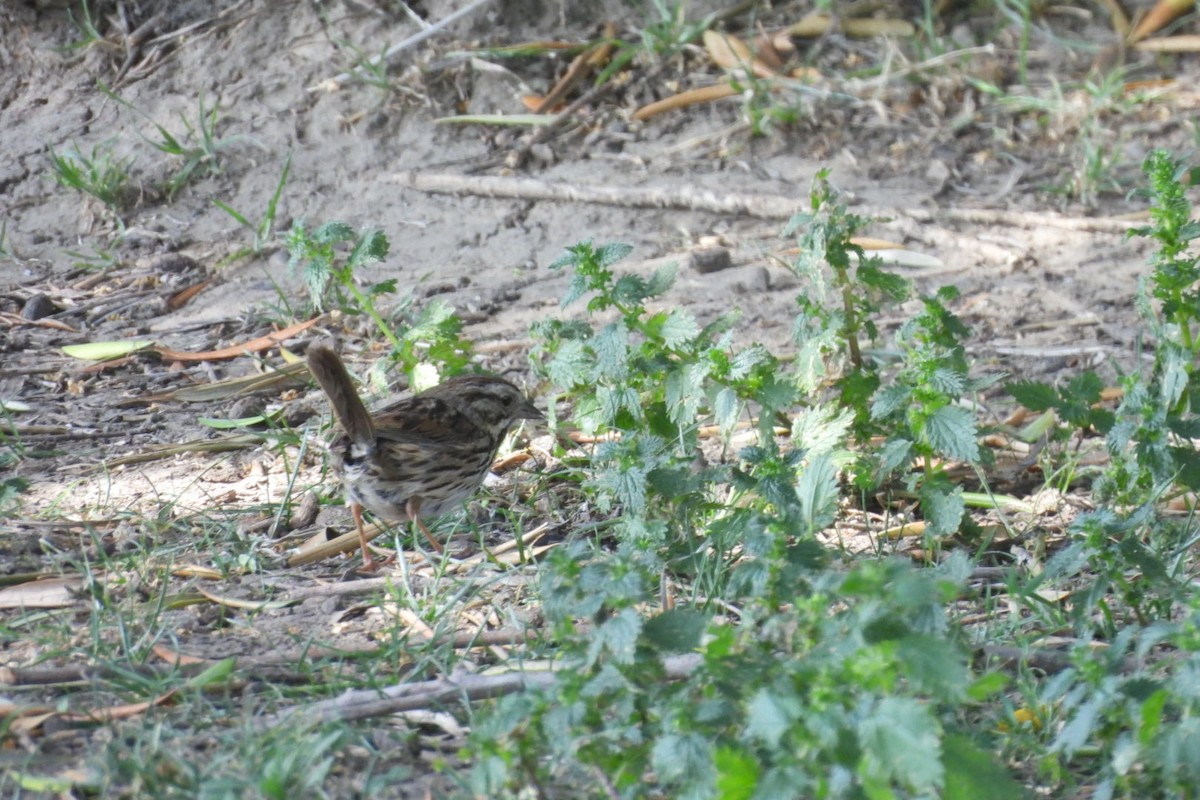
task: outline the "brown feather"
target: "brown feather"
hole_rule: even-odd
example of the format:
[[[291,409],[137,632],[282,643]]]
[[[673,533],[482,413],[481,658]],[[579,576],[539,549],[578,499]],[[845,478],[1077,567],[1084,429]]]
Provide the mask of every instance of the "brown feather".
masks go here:
[[[375,430],[371,417],[356,390],[352,379],[339,356],[329,348],[321,345],[308,347],[307,356],[308,367],[329,399],[334,414],[349,439],[356,444],[370,449],[374,448],[376,439]]]
[[[419,517],[436,517],[455,510],[476,491],[488,471],[500,443],[513,423],[521,419],[545,419],[518,387],[503,378],[484,376],[455,377],[425,392],[393,402],[372,415],[365,408],[340,358],[326,346],[311,346],[308,355],[308,366],[327,395],[344,434],[331,444],[329,452],[334,471],[340,476],[359,534],[366,569],[373,567],[362,522],[362,509],[391,522],[413,519],[437,550],[439,546]]]

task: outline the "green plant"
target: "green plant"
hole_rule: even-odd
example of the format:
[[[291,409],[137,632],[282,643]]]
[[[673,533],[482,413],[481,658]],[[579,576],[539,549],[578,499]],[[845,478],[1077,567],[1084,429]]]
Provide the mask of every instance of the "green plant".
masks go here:
[[[553,555],[542,590],[547,615],[567,653],[550,689],[505,699],[473,732],[473,791],[493,798],[516,786],[570,786],[572,797],[642,797],[650,793],[679,797],[803,796],[808,797],[927,796],[952,786],[959,796],[1021,797],[1019,786],[955,718],[955,709],[993,695],[1003,684],[994,674],[972,679],[963,651],[949,639],[943,608],[967,568],[962,559],[931,576],[896,562],[867,562],[836,573],[825,568],[820,554],[807,547],[766,561],[762,583],[738,603],[738,624],[694,610],[678,609],[647,617],[636,610],[652,592],[657,564],[627,547],[605,557],[580,545]],[[587,620],[591,631],[583,636],[577,620]]]
[[[641,45],[643,49],[664,58],[669,57],[696,40],[711,27],[716,18],[716,14],[711,14],[699,21],[688,21],[686,17],[687,3],[679,2],[669,6],[666,0],[651,0],[653,13],[640,28]]]
[[[800,304],[795,337],[801,351],[790,371],[761,346],[733,347],[727,318],[702,327],[682,308],[653,312],[648,303],[669,288],[674,273],[666,267],[646,277],[616,272],[627,246],[575,245],[551,267],[573,270],[563,307],[587,296],[587,311],[605,321],[549,320],[535,325],[534,370],[573,400],[573,420],[588,433],[606,434],[594,450],[583,487],[602,513],[613,515],[614,551],[579,543],[552,556],[543,573],[542,597],[564,664],[552,689],[503,701],[478,729],[475,791],[490,796],[518,784],[587,786],[588,775],[605,775],[604,787],[581,796],[632,797],[650,789],[671,796],[770,796],[784,790],[816,797],[930,793],[945,787],[1001,786],[999,796],[1018,796],[1017,786],[957,717],[965,703],[987,697],[1003,685],[990,676],[974,680],[941,610],[967,566],[961,558],[935,577],[895,564],[869,562],[834,570],[816,537],[838,514],[838,470],[852,467],[865,480],[896,472],[920,488],[933,528],[956,529],[963,512],[959,492],[933,463],[934,455],[978,459],[974,419],[952,403],[982,384],[967,378],[962,325],[945,307],[951,292],[924,299],[924,310],[901,333],[900,367],[890,374],[864,348],[879,336],[873,320],[882,299],[908,298],[908,283],[884,272],[850,240],[867,221],[848,214],[821,176],[814,189],[812,214],[795,219],[788,231],[804,228],[797,269],[815,276]],[[700,467],[699,425],[710,420],[728,437],[747,412],[756,438],[730,462]],[[665,576],[690,586],[691,601],[658,613],[650,612]],[[884,431],[892,461],[856,457],[846,447],[851,435],[865,440]],[[829,387],[836,402],[795,410],[798,399]],[[791,422],[791,441],[780,441],[779,422]],[[719,609],[736,609],[737,624],[717,616]],[[919,748],[920,760],[900,756]]]
[[[61,154],[50,148],[49,155],[52,169],[59,185],[79,191],[95,198],[113,211],[121,211],[130,200],[130,181],[129,168],[133,158],[118,158],[114,155],[112,142],[94,145],[88,155],[76,148]]]
[[[72,258],[72,266],[85,270],[97,270],[101,271],[115,268],[121,264],[121,259],[114,251],[106,247],[93,245],[91,254],[70,249],[64,253]]]
[[[142,137],[159,151],[182,161],[181,167],[167,180],[165,186],[169,200],[197,174],[218,175],[222,172],[221,153],[232,145],[241,141],[253,141],[250,137],[235,135],[219,138],[217,134],[218,116],[220,109],[219,99],[206,109],[203,93],[198,96],[198,113],[194,124],[181,111],[178,116],[185,132],[179,137],[118,95],[103,83],[98,81],[99,88],[107,96],[151,122],[157,131],[157,138]]]
[[[603,511],[619,509],[618,536],[654,547],[669,543],[680,544],[691,537],[699,520],[711,514],[709,491],[721,469],[695,471],[692,466],[699,452],[699,420],[709,416],[727,436],[750,400],[766,404],[759,421],[769,432],[774,411],[795,400],[795,390],[773,379],[773,361],[762,347],[733,348],[728,330],[733,318],[721,319],[702,327],[686,309],[652,312],[645,304],[667,290],[674,279],[674,267],[659,269],[647,279],[631,274],[619,275],[611,268],[630,251],[625,245],[594,246],[588,242],[572,247],[550,267],[574,271],[562,305],[566,307],[588,294],[587,310],[595,315],[615,312],[615,318],[597,329],[579,321],[549,320],[533,328],[541,342],[530,355],[535,373],[577,397],[572,418],[586,434],[616,432],[618,436],[597,446],[588,483]]]
[[[302,220],[296,220],[288,234],[285,243],[290,255],[289,264],[293,269],[299,267],[313,308],[321,312],[332,306],[348,309],[357,308],[371,316],[382,334],[394,336],[386,323],[374,308],[374,297],[395,292],[395,280],[373,285],[364,292],[357,286],[354,271],[385,259],[390,247],[387,237],[381,231],[369,231],[357,236],[350,226],[340,222],[326,223],[309,232]],[[350,242],[349,252],[342,258],[340,246]],[[398,340],[393,339],[393,344],[398,346]]]
[[[899,355],[892,371],[884,360],[870,357],[867,349],[881,337],[875,319],[884,303],[901,303],[913,296],[910,282],[881,268],[879,259],[869,257],[853,240],[871,220],[847,212],[821,171],[815,180],[811,198],[812,212],[797,215],[784,230],[786,235],[801,229],[797,259],[791,266],[810,289],[796,298],[799,309],[792,334],[799,348],[793,369],[793,379],[803,394],[812,395],[829,383],[841,410],[853,416],[851,431],[862,448],[853,477],[863,491],[888,483],[899,483],[918,498],[932,535],[952,534],[960,524],[965,507],[961,488],[945,475],[943,458],[974,462],[980,458],[974,414],[959,401],[998,380],[995,376],[971,377],[962,342],[970,332],[946,306],[958,296],[952,286],[920,299],[924,310],[904,323],[896,338]],[[884,438],[882,446],[864,447],[874,437]]]
[[[1200,261],[1188,246],[1200,236],[1200,223],[1191,220],[1191,208],[1182,179],[1189,171],[1162,151],[1153,151],[1146,159],[1145,170],[1149,183],[1151,225],[1134,230],[1129,234],[1152,238],[1159,246],[1150,259],[1149,297],[1144,294],[1138,303],[1144,322],[1155,344],[1153,366],[1146,379],[1135,373],[1122,379],[1124,395],[1107,438],[1115,461],[1105,481],[1097,489],[1118,503],[1138,504],[1161,492],[1174,481],[1192,490],[1200,489],[1200,455],[1190,441],[1200,436],[1195,362],[1200,350]]]
[[[26,478],[15,476],[8,476],[0,479],[0,517],[11,517],[20,511],[22,500],[21,496],[28,490],[30,483]],[[6,468],[16,460],[15,456],[6,448],[0,450],[0,467]]]
[[[308,232],[302,220],[297,220],[286,238],[291,267],[300,269],[313,307],[319,311],[334,306],[349,314],[365,313],[392,347],[391,356],[408,375],[413,388],[425,388],[437,382],[437,365],[447,374],[459,373],[469,362],[470,344],[460,337],[462,324],[451,307],[440,301],[429,303],[414,315],[411,296],[396,309],[391,319],[386,319],[376,306],[377,299],[396,292],[396,280],[392,279],[360,289],[356,276],[357,271],[386,257],[390,246],[386,236],[378,230],[355,234],[351,227],[342,222],[328,222]],[[396,317],[406,317],[402,324]]]
[[[79,0],[79,17],[68,7],[68,15],[72,23],[82,38],[78,41],[71,44],[63,49],[70,50],[82,50],[94,45],[100,45],[112,48],[116,47],[101,34],[96,24],[96,19],[93,15],[88,0]]]
[[[1200,262],[1188,244],[1200,236],[1186,192],[1188,170],[1163,151],[1152,152],[1145,161],[1152,224],[1131,232],[1157,242],[1138,304],[1154,350],[1149,373],[1135,371],[1121,377],[1122,401],[1115,412],[1099,407],[1101,380],[1091,372],[1076,376],[1058,388],[1027,381],[1008,386],[1014,397],[1034,410],[1052,410],[1062,424],[1056,438],[1085,433],[1104,434],[1112,461],[1091,489],[1096,508],[1078,516],[1071,527],[1071,542],[1048,560],[1044,570],[1013,590],[1018,603],[1037,607],[1039,594],[1065,586],[1073,592],[1056,625],[1072,629],[1076,637],[1069,667],[1037,687],[1033,703],[1055,715],[1049,736],[1026,747],[1040,747],[1043,769],[1065,784],[1083,774],[1097,796],[1191,796],[1200,789],[1194,740],[1197,706],[1189,686],[1200,646],[1193,554],[1200,537],[1193,515],[1177,517],[1162,514],[1163,500],[1183,488],[1193,490],[1200,484],[1200,460],[1192,443],[1200,429],[1195,419],[1195,364],[1200,326]]]
[[[248,249],[233,254],[229,259],[234,259],[249,254],[257,255],[265,251],[275,240],[274,226],[280,200],[289,175],[292,161],[290,152],[284,162],[279,180],[272,195],[269,199],[261,219],[256,223],[251,222],[248,218],[222,201],[214,200],[214,204],[241,225],[253,231],[254,237],[252,244]]]

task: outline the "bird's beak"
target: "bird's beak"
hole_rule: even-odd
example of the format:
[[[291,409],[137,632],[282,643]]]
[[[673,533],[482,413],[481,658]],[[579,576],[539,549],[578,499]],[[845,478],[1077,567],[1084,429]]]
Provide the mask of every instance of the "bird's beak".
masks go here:
[[[519,410],[518,418],[546,422],[545,414],[535,407],[532,402],[527,399]]]

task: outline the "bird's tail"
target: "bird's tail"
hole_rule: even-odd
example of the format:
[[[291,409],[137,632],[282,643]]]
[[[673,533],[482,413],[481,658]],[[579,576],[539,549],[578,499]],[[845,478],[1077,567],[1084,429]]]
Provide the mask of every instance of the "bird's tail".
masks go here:
[[[307,349],[307,365],[327,396],[337,420],[352,442],[367,447],[374,447],[376,441],[374,428],[370,415],[355,389],[354,384],[340,357],[331,349],[322,345],[313,345]]]

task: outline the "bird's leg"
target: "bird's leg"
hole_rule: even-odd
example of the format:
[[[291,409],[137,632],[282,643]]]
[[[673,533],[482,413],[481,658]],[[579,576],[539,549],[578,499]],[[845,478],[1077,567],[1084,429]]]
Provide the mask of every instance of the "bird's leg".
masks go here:
[[[357,503],[351,503],[351,511],[360,541],[363,557],[363,563],[361,571],[372,572],[378,570],[380,566],[392,563],[396,558],[395,554],[389,556],[381,562],[376,563],[369,549],[362,514],[362,506]]]
[[[434,551],[440,555],[444,552],[442,545],[435,539],[424,523],[420,520],[419,515],[421,501],[419,497],[416,496],[409,498],[406,504],[406,514],[422,532]]]

